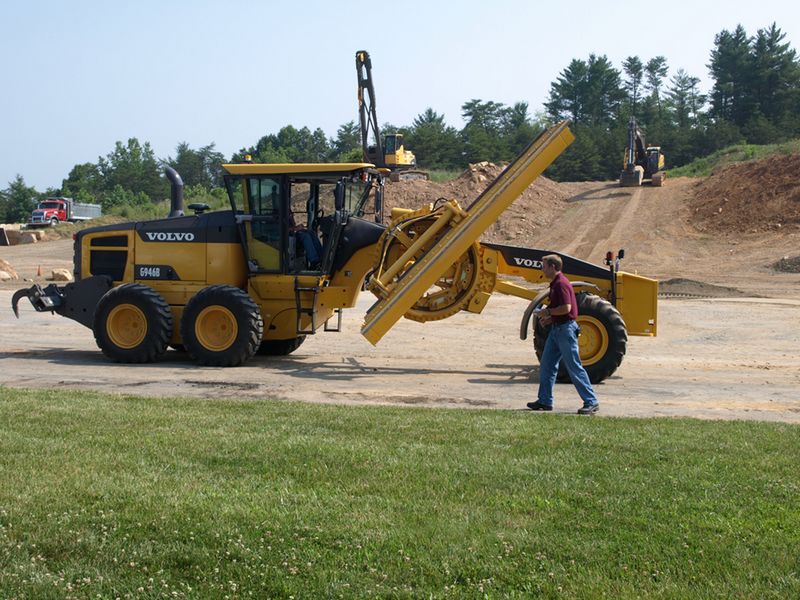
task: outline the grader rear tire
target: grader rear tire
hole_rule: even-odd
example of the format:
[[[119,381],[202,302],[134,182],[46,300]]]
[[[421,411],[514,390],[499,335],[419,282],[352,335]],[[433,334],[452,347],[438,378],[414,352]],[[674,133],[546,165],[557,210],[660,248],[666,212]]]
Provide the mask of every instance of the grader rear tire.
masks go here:
[[[229,367],[240,365],[251,358],[256,352],[263,336],[263,323],[258,306],[245,292],[238,288],[226,285],[215,285],[203,289],[190,299],[184,310],[181,322],[181,334],[184,346],[191,357],[201,365]]]
[[[107,357],[116,362],[137,363],[152,362],[165,353],[172,334],[172,316],[169,306],[159,294],[149,287],[139,284],[125,284],[110,290],[99,300],[94,318],[93,331],[98,346]]]
[[[285,340],[265,340],[261,343],[257,352],[259,355],[278,356],[285,356],[290,354],[296,350],[305,341],[306,337],[305,334],[297,337]]]
[[[582,293],[577,295],[578,311],[577,321],[581,329],[579,340],[579,350],[582,363],[592,383],[599,383],[613,374],[621,363],[626,351],[627,333],[624,322],[620,314],[612,304],[593,294]],[[534,348],[538,360],[541,356],[551,327],[542,327],[537,320],[534,332]],[[570,378],[562,363],[559,367],[557,382],[570,382]]]

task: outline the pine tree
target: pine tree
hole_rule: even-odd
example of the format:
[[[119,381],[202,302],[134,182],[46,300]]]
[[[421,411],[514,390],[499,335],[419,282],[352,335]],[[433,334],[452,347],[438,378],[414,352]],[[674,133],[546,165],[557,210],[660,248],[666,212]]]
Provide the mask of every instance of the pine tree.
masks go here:
[[[711,61],[708,66],[715,82],[711,94],[711,115],[719,119],[725,119],[740,127],[745,124],[756,107],[754,95],[754,62],[750,50],[751,40],[742,26],[738,25],[733,32],[724,30],[715,36],[715,46],[711,54]]]
[[[338,127],[336,139],[331,140],[329,157],[335,161],[349,162],[352,160],[358,161],[363,160],[363,153],[361,148],[360,127],[354,121],[350,121]]]
[[[197,150],[192,150],[186,142],[182,142],[176,148],[176,155],[174,159],[170,157],[165,162],[179,173],[186,187],[199,185],[208,190],[222,185],[223,180],[222,165],[225,161],[222,154],[214,150],[215,144],[210,144]]]
[[[104,158],[100,158],[98,162],[98,168],[103,180],[103,192],[111,192],[118,186],[125,190],[135,193],[143,192],[153,201],[160,201],[169,195],[169,186],[165,179],[161,177],[161,167],[149,143],[141,144],[137,138],[130,138],[124,146],[121,141],[116,142],[115,149]]]
[[[655,123],[663,119],[663,109],[661,97],[661,88],[668,73],[667,59],[663,56],[657,56],[647,61],[645,67],[646,79],[645,88],[649,93],[650,99],[656,109],[654,117],[651,122]]]
[[[437,113],[431,108],[427,108],[424,112],[418,115],[414,120],[406,138],[407,147],[414,152],[419,165],[432,169],[451,169],[461,167],[460,139],[455,128],[446,125],[444,116]]]
[[[705,101],[705,98],[697,93],[697,87],[701,79],[688,75],[681,67],[670,81],[670,86],[666,92],[667,107],[672,117],[672,123],[680,129],[684,129],[697,124],[699,109]]]
[[[505,109],[502,103],[491,101],[484,102],[479,99],[473,99],[462,105],[462,116],[466,124],[461,133],[464,143],[464,151],[469,162],[478,162],[483,160],[498,161],[503,160],[507,155],[507,148],[502,135],[502,128]]]
[[[758,112],[775,125],[779,124],[788,116],[794,116],[800,108],[800,67],[795,50],[790,48],[789,42],[783,43],[786,36],[774,23],[769,28],[759,29],[752,43],[752,56],[754,75],[752,84]]]
[[[641,60],[638,56],[630,56],[623,63],[623,69],[627,78],[626,79],[624,85],[629,97],[632,115],[637,115],[637,103],[638,103],[644,75],[644,66]]]
[[[568,66],[551,85],[549,101],[544,104],[548,114],[555,120],[569,119],[573,124],[583,123],[586,119],[584,111],[584,105],[586,101],[586,90],[588,75],[588,64],[583,60],[573,59]]]

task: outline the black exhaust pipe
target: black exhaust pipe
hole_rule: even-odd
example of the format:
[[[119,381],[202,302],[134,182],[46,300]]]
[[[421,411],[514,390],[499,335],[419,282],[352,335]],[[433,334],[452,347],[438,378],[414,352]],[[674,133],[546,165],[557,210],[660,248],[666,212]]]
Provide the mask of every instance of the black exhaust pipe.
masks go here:
[[[176,170],[169,166],[165,168],[165,174],[171,184],[171,209],[168,216],[171,218],[184,216],[183,203],[183,187],[184,185],[180,176]]]

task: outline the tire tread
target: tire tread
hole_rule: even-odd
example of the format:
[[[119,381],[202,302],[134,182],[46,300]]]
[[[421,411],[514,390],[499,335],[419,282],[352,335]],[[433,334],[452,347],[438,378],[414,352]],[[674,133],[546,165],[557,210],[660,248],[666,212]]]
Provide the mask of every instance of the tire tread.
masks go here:
[[[144,363],[153,362],[166,352],[172,333],[173,323],[171,310],[165,300],[153,289],[143,284],[129,283],[110,289],[98,302],[93,325],[93,331],[97,345],[106,356],[115,362],[128,363]],[[147,336],[138,347],[130,349],[119,348],[107,337],[105,319],[112,308],[118,304],[126,302],[137,305],[148,318],[148,327]],[[142,302],[143,306],[138,305],[137,301]]]
[[[596,295],[585,293],[577,294],[578,313],[592,316],[596,318],[605,326],[609,337],[608,348],[604,356],[599,361],[584,367],[592,384],[598,383],[611,376],[621,364],[626,351],[627,341],[627,333],[624,321],[619,312],[611,303]],[[540,360],[549,331],[537,324],[534,330],[534,347],[537,358]],[[570,382],[570,378],[564,367],[560,364],[557,381],[562,382]]]
[[[250,359],[256,353],[262,340],[263,330],[263,323],[258,306],[249,295],[239,288],[223,284],[217,284],[205,288],[192,297],[186,305],[181,322],[181,334],[183,345],[191,357],[200,365],[209,366],[231,367],[240,365]],[[217,352],[206,349],[197,339],[194,332],[194,320],[201,310],[211,305],[221,305],[230,310],[238,320],[239,334],[234,343],[226,350]]]

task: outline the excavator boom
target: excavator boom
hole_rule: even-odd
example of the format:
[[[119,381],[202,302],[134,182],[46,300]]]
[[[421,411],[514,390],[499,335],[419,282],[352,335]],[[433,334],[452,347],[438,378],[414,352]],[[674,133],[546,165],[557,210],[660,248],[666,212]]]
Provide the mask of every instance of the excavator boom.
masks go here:
[[[371,71],[371,60],[368,51],[362,50],[356,53],[356,63],[358,86],[358,96],[361,142],[364,159],[380,168],[387,168],[375,105],[375,93]],[[375,143],[374,147],[370,147],[370,138],[374,139]]]
[[[371,58],[366,50],[359,50],[355,55],[357,75],[360,134],[364,161],[371,163],[380,168],[390,171],[389,180],[394,181],[429,180],[428,172],[416,168],[416,158],[412,151],[406,149],[403,142],[403,135],[399,133],[381,134],[376,109],[375,88],[373,83]]]

